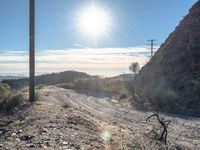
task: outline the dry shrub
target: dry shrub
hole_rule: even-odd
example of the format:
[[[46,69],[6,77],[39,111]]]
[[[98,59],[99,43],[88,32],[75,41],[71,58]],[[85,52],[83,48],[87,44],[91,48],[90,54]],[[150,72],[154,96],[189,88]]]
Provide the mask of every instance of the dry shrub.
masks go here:
[[[144,91],[143,95],[144,94],[149,103],[153,109],[163,111],[174,111],[176,108],[176,103],[179,96],[176,90],[174,90],[173,85],[172,87],[170,83],[167,79],[163,78],[164,79],[158,80],[153,82],[153,80],[149,85],[145,87]]]
[[[11,94],[2,101],[0,105],[0,111],[7,112],[14,108],[22,103],[23,98],[23,94],[21,93],[13,93],[15,94]]]
[[[119,94],[123,94],[127,91],[124,86],[124,81],[116,80],[111,80],[94,77],[90,77],[92,78],[79,78],[74,81],[74,82],[59,84],[56,86],[66,89],[84,90],[96,92],[105,92]]]
[[[103,87],[104,83],[102,79],[96,78],[79,78],[81,79],[77,79],[74,84],[74,88],[76,89],[85,90],[98,91],[102,91],[103,89]]]
[[[66,109],[71,107],[69,103],[63,101],[62,103],[61,101],[61,106]]]
[[[105,82],[103,89],[105,92],[117,93],[120,94],[118,93],[123,94],[122,92],[124,91],[124,85],[123,81],[117,80],[113,80],[115,81],[111,81]]]
[[[135,83],[134,82],[136,81],[133,80],[129,80],[131,81],[126,81],[125,80],[124,85],[130,95],[133,95],[131,96],[135,95]]]
[[[71,83],[65,83],[57,85],[57,87],[60,87],[66,89],[74,89],[74,83],[70,82]]]
[[[8,84],[0,83],[0,103],[2,103],[5,98],[10,94],[11,90]]]

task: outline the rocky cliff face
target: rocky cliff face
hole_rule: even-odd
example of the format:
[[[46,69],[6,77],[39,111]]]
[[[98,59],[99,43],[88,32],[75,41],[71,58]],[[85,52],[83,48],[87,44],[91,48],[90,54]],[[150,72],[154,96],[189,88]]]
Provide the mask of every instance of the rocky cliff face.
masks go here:
[[[136,91],[141,101],[144,106],[148,106],[163,111],[171,111],[181,113],[200,115],[200,1],[198,1],[190,10],[188,15],[184,18],[176,28],[175,31],[170,34],[166,41],[162,44],[160,48],[155,54],[147,65],[144,66],[139,73],[136,79]]]

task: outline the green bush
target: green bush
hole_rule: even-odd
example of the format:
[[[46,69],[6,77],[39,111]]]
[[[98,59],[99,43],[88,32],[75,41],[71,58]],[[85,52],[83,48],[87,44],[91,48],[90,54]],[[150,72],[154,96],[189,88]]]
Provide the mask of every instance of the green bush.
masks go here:
[[[35,94],[35,98],[34,101],[38,101],[40,99],[41,95],[42,95],[41,90],[36,90]]]

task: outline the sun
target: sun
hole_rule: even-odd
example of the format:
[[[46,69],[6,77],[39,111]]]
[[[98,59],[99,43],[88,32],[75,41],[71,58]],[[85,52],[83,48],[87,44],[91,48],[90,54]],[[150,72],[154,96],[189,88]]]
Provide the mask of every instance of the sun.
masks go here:
[[[110,27],[111,21],[110,14],[105,9],[94,6],[90,6],[90,7],[83,9],[83,11],[80,11],[78,17],[78,27],[80,31],[89,37],[93,38],[97,38],[101,36],[102,35],[107,33]]]

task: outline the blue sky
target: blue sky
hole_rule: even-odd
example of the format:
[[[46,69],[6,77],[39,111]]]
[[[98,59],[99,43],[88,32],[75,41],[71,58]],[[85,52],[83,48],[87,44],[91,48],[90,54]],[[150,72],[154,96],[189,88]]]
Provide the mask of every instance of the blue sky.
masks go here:
[[[187,14],[189,9],[197,0],[127,0],[60,0],[36,0],[36,48],[38,55],[43,52],[49,53],[53,51],[59,53],[63,52],[68,53],[67,51],[77,51],[77,49],[93,48],[97,51],[103,48],[105,49],[112,48],[110,51],[114,52],[113,47],[121,50],[121,55],[127,48],[136,47],[136,52],[138,47],[143,48],[143,51],[146,51],[145,44],[147,44],[146,40],[152,38],[157,39],[157,44],[160,45],[175,28],[183,17]],[[27,67],[22,67],[18,70],[13,70],[12,63],[23,64],[28,63],[27,57],[28,49],[28,0],[0,0],[0,52],[1,56],[5,55],[11,57],[6,60],[0,60],[0,66],[8,69],[1,69],[0,73],[27,72]],[[108,11],[112,20],[112,26],[106,36],[103,36],[94,41],[82,34],[77,27],[77,14],[92,4],[102,8]],[[58,66],[49,70],[45,67],[38,69],[38,72],[45,72],[54,71]],[[124,65],[124,69],[119,69],[120,71],[113,73],[113,75],[122,72],[127,72],[127,66]],[[68,68],[73,69],[73,67],[64,67],[55,71],[67,70]],[[20,55],[25,56],[19,60],[15,59]],[[92,68],[84,69],[78,69],[76,70],[85,71],[89,70]],[[69,63],[70,62],[63,62],[62,65]],[[91,74],[97,74],[94,70]],[[112,75],[112,72],[107,74]],[[93,54],[94,57],[97,56]]]

